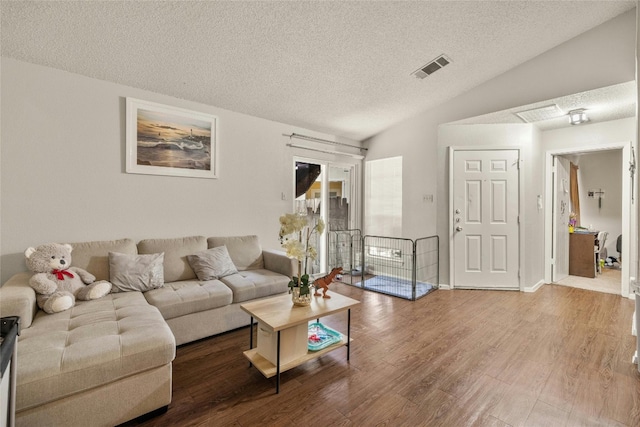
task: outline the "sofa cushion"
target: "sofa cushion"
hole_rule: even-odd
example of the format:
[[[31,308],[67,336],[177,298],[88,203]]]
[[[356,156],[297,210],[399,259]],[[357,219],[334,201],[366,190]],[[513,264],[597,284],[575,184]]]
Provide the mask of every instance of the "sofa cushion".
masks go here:
[[[230,289],[221,282],[217,280],[203,281],[188,280],[169,283],[165,283],[164,287],[146,292],[144,295],[148,302],[159,309],[165,319],[169,319],[189,314],[216,308],[231,304],[233,295]]]
[[[233,302],[242,302],[257,298],[283,293],[288,290],[288,284],[290,279],[286,276],[265,269],[242,271],[237,274],[229,275],[219,280],[233,290]]]
[[[163,366],[171,362],[175,356],[175,338],[157,308],[150,306],[140,292],[128,292],[108,295],[100,299],[91,301],[77,301],[75,306],[69,310],[53,314],[38,312],[31,327],[22,330],[18,345],[17,384],[17,410],[21,410],[69,396],[121,379],[139,372]]]
[[[264,265],[261,247],[259,243],[258,236],[254,235],[246,236],[214,237],[207,238],[208,248],[213,248],[221,246],[226,246],[230,256],[234,264],[239,271],[258,269],[263,269]]]
[[[226,246],[221,246],[203,251],[187,256],[188,261],[200,281],[212,280],[232,274],[234,274],[238,272],[230,257]]]
[[[165,282],[170,282],[196,279],[195,273],[189,264],[186,257],[191,254],[208,249],[205,237],[201,236],[192,236],[192,237],[157,239],[151,239],[143,240],[138,243],[138,252],[141,254],[151,254],[164,252],[164,278]]]
[[[73,249],[72,254],[72,265],[86,270],[95,276],[97,280],[110,280],[108,252],[115,252],[127,254],[137,254],[137,250],[135,242],[130,239],[119,239],[121,240],[98,241],[70,243]]]
[[[112,292],[141,291],[143,292],[164,286],[163,259],[165,253],[153,254],[140,254],[132,255],[109,252],[110,276],[110,281],[113,286]]]

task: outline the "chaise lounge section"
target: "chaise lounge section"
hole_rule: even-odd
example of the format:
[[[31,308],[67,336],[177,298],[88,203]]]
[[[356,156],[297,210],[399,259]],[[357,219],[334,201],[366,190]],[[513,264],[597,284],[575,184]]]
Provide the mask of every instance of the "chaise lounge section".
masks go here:
[[[92,242],[72,243],[72,265],[85,269],[96,276],[96,280],[109,280],[119,267],[110,252],[135,260],[141,256],[162,254],[163,286],[151,289],[114,292],[98,300],[77,302],[72,309],[54,314],[46,314],[37,307],[35,293],[28,283],[31,273],[17,273],[0,288],[0,310],[3,316],[20,315],[21,329],[18,344],[16,410],[16,424],[25,426],[42,425],[116,425],[166,406],[171,402],[171,370],[176,346],[248,325],[250,317],[240,309],[240,303],[284,293],[295,264],[281,252],[261,249],[257,236],[212,237],[191,236],[182,238],[142,240],[136,244],[132,239]],[[202,263],[206,266],[209,254],[224,246],[234,266],[224,276],[202,280]]]

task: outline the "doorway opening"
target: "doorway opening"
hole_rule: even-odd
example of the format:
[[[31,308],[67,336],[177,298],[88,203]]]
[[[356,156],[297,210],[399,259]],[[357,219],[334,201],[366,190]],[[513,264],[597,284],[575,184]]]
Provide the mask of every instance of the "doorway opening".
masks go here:
[[[355,203],[357,191],[354,165],[347,165],[304,159],[296,159],[294,163],[295,186],[294,203],[294,212],[306,216],[311,224],[320,218],[326,223],[325,232],[322,236],[313,236],[309,244],[315,247],[318,256],[314,261],[310,260],[306,270],[310,274],[319,274],[327,271],[328,252],[326,235],[330,232],[341,230],[349,230],[355,227],[357,203]]]
[[[632,179],[628,167],[631,157],[631,142],[560,150],[546,151],[546,199],[545,220],[546,224],[545,249],[545,282],[626,296],[629,294],[630,260],[632,256],[629,241],[638,223],[632,219]],[[577,168],[578,205],[579,217],[573,220],[570,230],[570,218],[576,218],[576,206],[569,199],[569,174],[570,164]]]

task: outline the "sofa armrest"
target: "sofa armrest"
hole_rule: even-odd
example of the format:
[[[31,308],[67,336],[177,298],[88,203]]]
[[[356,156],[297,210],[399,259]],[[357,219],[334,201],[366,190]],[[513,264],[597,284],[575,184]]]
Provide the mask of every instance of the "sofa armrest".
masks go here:
[[[294,273],[297,267],[297,261],[288,257],[284,251],[274,250],[267,250],[263,249],[264,268],[284,275],[290,278],[298,273]]]
[[[20,329],[29,328],[38,310],[35,291],[29,284],[29,280],[33,273],[26,272],[24,273],[19,273],[11,277],[0,289],[0,312],[3,317],[10,316],[20,316]]]

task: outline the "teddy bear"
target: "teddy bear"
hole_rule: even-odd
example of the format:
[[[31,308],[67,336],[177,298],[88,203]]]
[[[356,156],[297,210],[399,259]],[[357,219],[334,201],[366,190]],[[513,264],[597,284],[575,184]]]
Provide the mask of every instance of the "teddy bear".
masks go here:
[[[95,276],[83,269],[76,267],[71,267],[71,259],[72,246],[68,244],[48,243],[35,248],[31,247],[25,251],[26,263],[28,268],[35,273],[29,280],[29,284],[36,292],[37,305],[47,313],[51,314],[67,310],[74,306],[76,300],[91,300],[100,298],[111,292],[112,284],[107,281],[95,281]]]

